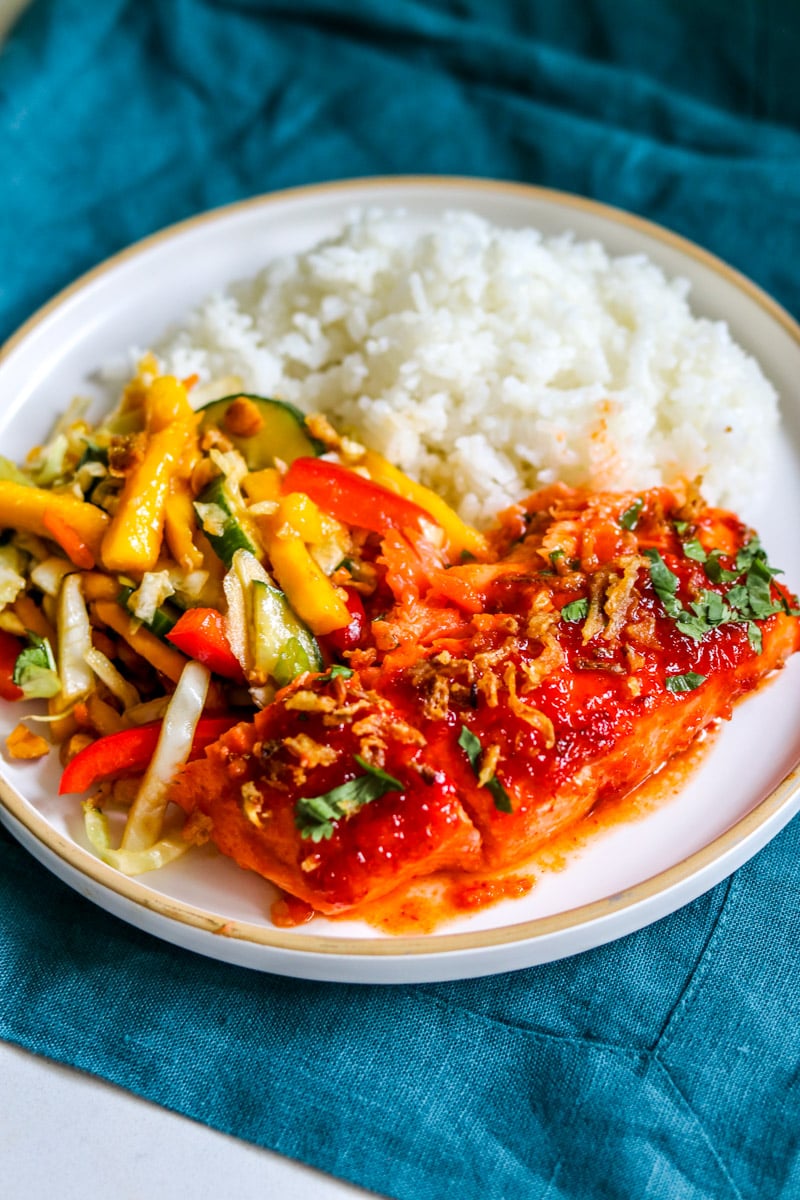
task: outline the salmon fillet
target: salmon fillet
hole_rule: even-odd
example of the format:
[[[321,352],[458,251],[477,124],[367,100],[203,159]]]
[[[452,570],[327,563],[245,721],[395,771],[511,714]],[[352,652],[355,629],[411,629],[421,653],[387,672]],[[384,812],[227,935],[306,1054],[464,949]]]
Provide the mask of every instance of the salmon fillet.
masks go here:
[[[792,596],[778,583],[755,536],[734,515],[658,488],[638,495],[594,494],[557,485],[540,492],[506,515],[492,537],[492,561],[444,565],[395,536],[382,545],[383,587],[373,605],[371,643],[350,656],[350,668],[298,679],[250,724],[238,726],[183,771],[171,795],[188,812],[204,813],[219,849],[325,913],[346,912],[406,881],[448,866],[466,870],[507,867],[525,860],[537,846],[586,814],[598,801],[623,795],[651,775],[713,722],[730,717],[733,702],[785,661],[800,645],[800,627]],[[395,603],[380,613],[388,593]]]

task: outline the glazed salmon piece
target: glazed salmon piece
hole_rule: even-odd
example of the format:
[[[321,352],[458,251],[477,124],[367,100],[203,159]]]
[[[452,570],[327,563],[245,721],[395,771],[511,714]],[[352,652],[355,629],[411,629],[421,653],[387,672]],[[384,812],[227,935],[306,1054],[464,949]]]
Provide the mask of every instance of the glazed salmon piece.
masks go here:
[[[624,795],[686,747],[709,725],[730,716],[733,703],[800,648],[800,626],[791,596],[778,584],[756,539],[736,517],[660,488],[638,495],[591,494],[558,486],[540,492],[506,517],[494,537],[495,561],[440,567],[427,563],[424,575],[406,569],[410,548],[397,543],[384,551],[398,602],[392,610],[372,615],[376,644],[351,660],[359,668],[349,679],[305,676],[247,725],[238,726],[207,751],[207,760],[186,766],[172,793],[188,813],[202,813],[220,850],[325,913],[343,912],[439,868],[498,868],[518,864],[543,842],[585,815],[599,801]],[[338,795],[345,803],[325,818],[325,805]]]
[[[323,912],[332,915],[384,894],[411,877],[446,867],[469,867],[478,863],[479,839],[445,772],[428,767],[422,755],[423,740],[417,729],[383,698],[364,690],[354,675],[352,679],[289,689],[250,724],[238,726],[207,751],[207,759],[187,765],[173,788],[171,797],[189,813],[200,811],[210,823],[208,832],[221,851]],[[347,813],[329,824],[323,815],[335,789],[348,789],[342,802]],[[307,801],[328,796],[312,812]]]
[[[473,635],[459,646],[430,644],[419,662],[396,673],[386,685],[393,699],[421,712],[428,756],[445,767],[480,835],[486,865],[510,866],[603,800],[626,794],[690,744],[706,726],[730,716],[734,699],[753,688],[800,646],[800,622],[789,611],[793,602],[778,586],[749,530],[730,514],[704,508],[699,500],[681,501],[663,488],[638,496],[591,495],[558,487],[533,496],[528,508],[513,515],[497,564],[467,564],[453,569],[469,595],[480,595],[482,612],[472,617]]]

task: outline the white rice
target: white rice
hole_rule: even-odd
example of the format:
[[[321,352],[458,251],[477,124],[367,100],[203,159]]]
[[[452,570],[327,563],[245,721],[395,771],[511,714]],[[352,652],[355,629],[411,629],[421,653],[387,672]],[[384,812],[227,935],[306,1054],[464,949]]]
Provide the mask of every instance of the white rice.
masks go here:
[[[503,230],[470,213],[451,213],[426,233],[404,215],[369,211],[357,215],[338,237],[305,253],[275,260],[253,280],[203,302],[156,350],[167,369],[182,377],[197,372],[204,382],[235,375],[241,389],[288,400],[307,412],[324,411],[341,431],[361,440],[450,500],[467,520],[482,524],[535,487],[556,480],[613,489],[639,488],[702,476],[705,498],[743,511],[764,484],[778,421],[777,396],[753,359],[734,343],[725,324],[692,316],[686,280],[669,280],[643,256],[612,258],[598,242],[578,242],[570,235],[546,238],[534,230]]]

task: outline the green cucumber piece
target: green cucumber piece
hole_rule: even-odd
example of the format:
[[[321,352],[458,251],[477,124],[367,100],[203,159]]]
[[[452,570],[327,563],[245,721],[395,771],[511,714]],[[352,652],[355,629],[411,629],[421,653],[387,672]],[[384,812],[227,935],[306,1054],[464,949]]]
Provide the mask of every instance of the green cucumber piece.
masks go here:
[[[294,406],[286,402],[247,393],[237,393],[212,402],[202,407],[201,431],[213,427],[217,427],[242,455],[251,471],[272,467],[277,458],[288,465],[298,457],[316,456],[324,452],[325,445],[310,435],[306,427],[304,414]],[[263,420],[262,428],[252,436],[246,437],[232,434],[225,426],[225,415],[232,402],[242,396],[256,405]]]
[[[163,639],[169,633],[181,615],[181,611],[177,606],[167,603],[157,608],[149,621],[142,621],[143,625],[157,636]],[[123,585],[118,593],[117,600],[134,619],[138,619],[129,604],[130,597],[136,589],[130,586]]]
[[[319,646],[311,632],[292,610],[284,594],[278,589],[260,580],[254,580],[252,584],[252,609],[254,634],[254,663],[256,670],[274,679],[281,688],[298,675],[308,671],[321,671],[324,666]]]
[[[226,484],[224,476],[218,476],[210,482],[197,498],[195,506],[199,524],[219,558],[230,568],[236,550],[244,549],[259,558],[261,551],[255,531],[244,513],[235,502]],[[204,522],[202,511],[197,505],[210,505],[219,510],[219,529],[211,532]]]

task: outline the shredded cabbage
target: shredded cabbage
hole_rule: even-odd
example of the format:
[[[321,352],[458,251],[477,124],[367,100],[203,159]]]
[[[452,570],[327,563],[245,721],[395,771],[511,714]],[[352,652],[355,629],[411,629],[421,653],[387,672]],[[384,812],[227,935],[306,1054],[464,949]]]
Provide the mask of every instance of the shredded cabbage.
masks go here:
[[[98,855],[102,860],[125,875],[132,876],[158,869],[177,859],[189,849],[190,843],[177,835],[167,835],[151,846],[142,850],[112,849],[107,817],[90,802],[83,802],[85,832],[88,839]]]
[[[177,601],[186,603],[190,605],[199,601],[209,580],[210,574],[208,570],[202,569],[186,571],[179,567],[171,567],[169,571],[169,577]]]
[[[115,697],[121,701],[124,711],[140,704],[140,697],[136,688],[122,676],[113,663],[106,655],[94,647],[90,647],[85,654],[85,662]]]
[[[130,596],[127,603],[129,610],[136,618],[146,624],[152,621],[156,611],[164,601],[174,594],[175,590],[168,570],[143,572],[141,584]]]
[[[54,597],[58,596],[64,577],[75,572],[75,566],[65,558],[57,556],[51,556],[38,563],[30,572],[30,581],[45,594]]]
[[[229,643],[246,676],[253,672],[254,661],[253,644],[252,582],[257,580],[274,587],[274,583],[260,561],[249,551],[241,549],[234,553],[231,567],[223,579],[223,588],[227,602],[226,631]]]
[[[125,709],[124,718],[126,725],[142,725],[162,718],[169,704],[169,696],[161,696]]]
[[[65,434],[59,433],[40,450],[36,458],[32,463],[32,473],[37,486],[47,486],[65,475],[69,448],[69,443]]]
[[[10,460],[0,455],[0,480],[19,484],[25,486],[34,486],[32,479],[26,475]]]
[[[151,848],[159,839],[168,802],[167,797],[169,785],[176,771],[187,759],[190,752],[196,726],[203,709],[210,681],[210,672],[206,667],[191,660],[184,668],[165,714],[157,746],[129,814],[120,848],[126,851],[139,851]]]
[[[235,449],[223,452],[214,446],[209,452],[209,457],[219,469],[226,478],[231,493],[237,504],[244,506],[244,500],[239,489],[239,485],[248,472],[247,464],[243,456]]]
[[[26,586],[24,575],[26,564],[26,556],[14,545],[10,543],[0,547],[0,608],[13,603]]]
[[[77,574],[69,574],[64,577],[58,599],[57,623],[58,631],[58,650],[57,667],[62,689],[61,700],[65,704],[83,697],[94,687],[94,676],[85,659],[92,648],[90,623],[81,587],[81,577]]]

